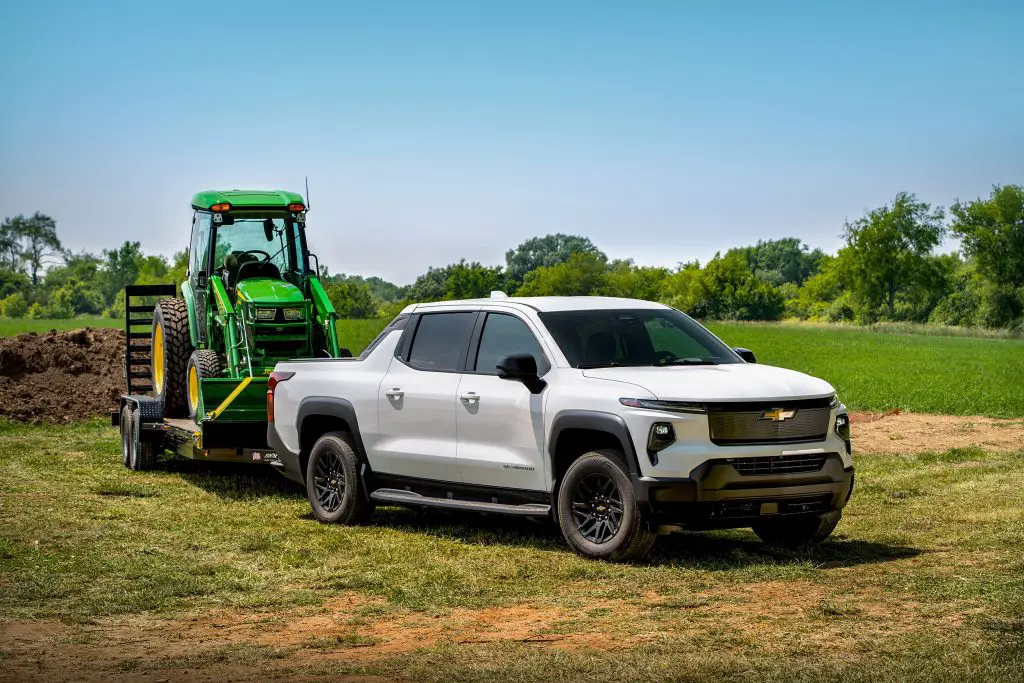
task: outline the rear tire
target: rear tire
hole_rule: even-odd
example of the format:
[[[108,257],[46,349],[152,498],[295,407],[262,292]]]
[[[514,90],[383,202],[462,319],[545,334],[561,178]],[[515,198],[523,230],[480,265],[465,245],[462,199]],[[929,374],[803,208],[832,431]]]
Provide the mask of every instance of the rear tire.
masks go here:
[[[835,529],[841,519],[842,512],[838,510],[832,512],[818,515],[804,515],[792,517],[785,517],[756,524],[752,527],[753,531],[767,544],[780,547],[793,548],[818,545],[827,539]]]
[[[182,299],[164,299],[157,302],[154,314],[151,356],[152,360],[152,384],[154,397],[162,398],[164,417],[183,417],[187,410],[186,394],[187,390],[186,372],[189,358],[193,350],[189,329],[187,303]]]
[[[570,465],[559,487],[557,503],[558,522],[564,537],[572,549],[586,558],[610,561],[623,561],[641,558],[653,547],[657,537],[649,528],[637,503],[624,456],[620,450],[602,449],[585,454]]]
[[[197,349],[191,355],[188,362],[186,373],[186,398],[189,417],[198,423],[199,421],[197,414],[199,405],[199,380],[204,378],[217,377],[223,377],[224,365],[219,355],[211,349]]]
[[[359,462],[351,435],[346,432],[329,432],[320,437],[312,447],[305,475],[307,495],[314,517],[322,523],[360,524],[369,520],[375,506],[365,496],[359,474]]]

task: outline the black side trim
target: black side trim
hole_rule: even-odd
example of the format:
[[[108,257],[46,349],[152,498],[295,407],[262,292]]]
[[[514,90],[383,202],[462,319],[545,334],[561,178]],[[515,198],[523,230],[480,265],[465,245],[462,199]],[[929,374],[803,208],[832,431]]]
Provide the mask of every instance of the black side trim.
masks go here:
[[[382,473],[374,473],[368,484],[370,491],[378,489],[388,489],[407,490],[421,495],[439,498],[452,498],[467,501],[488,502],[511,505],[538,503],[548,504],[550,496],[547,492],[435,480]]]
[[[627,426],[623,418],[616,414],[597,411],[575,410],[566,410],[558,413],[553,420],[548,446],[549,455],[553,464],[555,457],[555,451],[561,432],[567,429],[585,429],[610,433],[618,439],[625,454],[631,474],[639,476],[640,470],[636,452]]]
[[[349,425],[360,457],[365,461],[366,458],[355,409],[350,402],[342,398],[317,396],[311,396],[301,400],[297,409],[296,422],[300,443],[303,437],[303,424],[307,418],[317,416],[328,416],[341,418]]]

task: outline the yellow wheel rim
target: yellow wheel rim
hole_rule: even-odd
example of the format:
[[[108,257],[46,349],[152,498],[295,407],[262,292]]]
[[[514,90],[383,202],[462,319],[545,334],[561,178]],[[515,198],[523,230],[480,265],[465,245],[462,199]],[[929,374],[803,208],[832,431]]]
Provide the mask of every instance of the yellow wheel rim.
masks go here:
[[[188,370],[188,399],[189,407],[191,412],[196,412],[198,401],[199,392],[198,385],[198,374],[195,366],[190,366]]]
[[[159,323],[154,327],[152,347],[152,363],[153,393],[158,394],[162,391],[165,371],[164,350],[164,337],[161,325]]]

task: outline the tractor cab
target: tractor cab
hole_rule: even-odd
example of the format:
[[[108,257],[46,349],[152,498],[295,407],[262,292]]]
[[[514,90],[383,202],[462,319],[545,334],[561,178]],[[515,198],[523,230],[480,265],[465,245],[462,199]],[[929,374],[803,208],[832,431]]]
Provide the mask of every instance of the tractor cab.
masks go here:
[[[164,417],[191,417],[196,423],[231,422],[265,424],[265,399],[267,379],[278,361],[308,357],[337,357],[341,355],[335,326],[337,315],[318,279],[306,243],[306,205],[301,195],[289,191],[203,191],[194,196],[187,280],[180,285],[180,297],[159,300],[153,310],[152,355],[152,395],[162,401]]]

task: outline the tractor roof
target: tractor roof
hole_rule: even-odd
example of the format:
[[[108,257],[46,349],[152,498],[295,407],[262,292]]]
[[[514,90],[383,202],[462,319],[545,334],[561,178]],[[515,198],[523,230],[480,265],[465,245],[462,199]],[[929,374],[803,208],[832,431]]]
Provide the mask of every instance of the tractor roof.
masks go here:
[[[210,190],[199,192],[192,197],[192,208],[200,210],[208,210],[216,204],[229,203],[234,208],[253,208],[286,209],[289,204],[296,203],[305,204],[303,198],[300,194],[281,190],[234,190]]]

